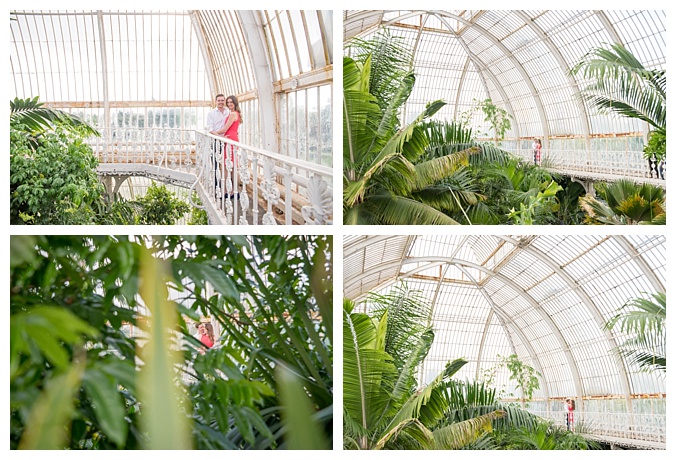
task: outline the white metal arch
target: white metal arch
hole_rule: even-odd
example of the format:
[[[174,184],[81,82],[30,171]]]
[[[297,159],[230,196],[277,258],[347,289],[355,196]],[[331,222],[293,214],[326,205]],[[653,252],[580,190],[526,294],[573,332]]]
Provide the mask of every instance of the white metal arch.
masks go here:
[[[580,373],[576,362],[565,339],[557,326],[547,313],[543,311],[536,300],[522,288],[507,277],[501,274],[469,261],[439,256],[428,256],[422,257],[406,258],[405,264],[420,264],[423,266],[404,274],[400,274],[399,279],[406,278],[418,272],[429,269],[432,266],[443,264],[449,264],[470,267],[497,279],[524,298],[534,311],[538,313],[544,322],[549,327],[550,331],[559,344],[559,348],[565,358],[571,373],[571,379],[575,388],[577,397],[581,402],[584,395]],[[375,266],[364,272],[358,278],[369,276],[378,271],[396,267],[399,261],[395,261]]]

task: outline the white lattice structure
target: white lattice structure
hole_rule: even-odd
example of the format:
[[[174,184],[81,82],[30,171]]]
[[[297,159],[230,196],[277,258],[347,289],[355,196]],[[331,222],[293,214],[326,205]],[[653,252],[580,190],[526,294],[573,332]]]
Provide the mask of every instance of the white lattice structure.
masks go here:
[[[498,354],[505,357],[514,354],[541,374],[540,385],[527,409],[564,425],[564,399],[573,397],[576,402],[575,421],[609,443],[646,448],[664,448],[666,440],[666,374],[644,372],[612,351],[628,336],[603,326],[626,302],[636,298],[650,298],[651,293],[666,293],[666,236],[660,235],[427,235],[414,236],[345,236],[343,296],[359,302],[358,308],[368,310],[367,293],[385,294],[401,281],[420,294],[432,308],[430,320],[435,333],[434,345],[419,367],[418,381],[427,383],[437,375],[448,361],[461,357],[469,361],[455,377],[461,379],[481,379],[483,372],[499,362]],[[521,393],[504,368],[494,381],[514,402],[519,400]]]
[[[242,160],[242,166],[263,157],[275,157],[275,167],[291,171],[295,185],[290,189],[280,181],[281,195],[292,192],[306,200],[295,203],[296,215],[292,223],[327,223],[331,221],[332,210],[301,211],[308,201],[322,202],[324,195],[317,190],[332,194],[332,183],[329,171],[333,164],[332,138],[333,81],[333,16],[330,10],[299,10],[71,11],[11,10],[10,15],[10,99],[38,97],[48,107],[68,111],[85,119],[102,133],[102,138],[90,140],[102,163],[101,174],[110,176],[110,164],[127,165],[120,174],[152,176],[149,165],[173,171],[162,173],[172,184],[198,188],[196,166],[205,153],[196,148],[205,129],[208,112],[214,108],[217,93],[238,98],[242,116],[239,134],[238,154],[250,157]],[[314,164],[327,184],[311,185],[314,175],[301,169],[312,169]],[[227,223],[225,210],[221,219],[214,214],[214,223]],[[210,206],[225,208],[222,199]],[[246,178],[246,170],[242,170],[237,178]],[[259,172],[249,167],[252,177]],[[189,169],[193,177],[183,176]],[[284,215],[281,222],[290,223]]]
[[[627,177],[665,187],[666,165],[652,164],[643,158],[642,152],[649,129],[648,124],[637,120],[600,114],[581,100],[580,91],[589,83],[579,74],[574,76],[570,71],[592,48],[614,43],[623,44],[648,69],[662,70],[666,68],[666,12],[661,10],[608,11],[544,10],[521,11],[509,10],[347,10],[343,12],[343,34],[345,53],[351,54],[350,44],[356,38],[368,38],[385,29],[412,50],[416,82],[402,115],[402,120],[409,122],[424,110],[428,102],[441,99],[447,104],[434,115],[436,119],[456,120],[473,109],[475,102],[489,99],[509,114],[512,126],[501,143],[501,147],[532,162],[532,144],[534,139],[541,139],[543,148],[543,166],[547,160],[554,168],[580,178],[613,179]],[[483,140],[491,141],[493,133],[482,111],[478,110],[471,115],[469,123]]]

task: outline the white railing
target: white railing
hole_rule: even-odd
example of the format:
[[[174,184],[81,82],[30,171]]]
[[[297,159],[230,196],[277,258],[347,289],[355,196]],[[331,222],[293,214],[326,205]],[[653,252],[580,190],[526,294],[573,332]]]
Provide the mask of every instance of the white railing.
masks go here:
[[[666,443],[666,414],[640,414],[597,412],[585,412],[575,410],[574,415],[574,426],[584,426],[585,433],[603,437],[625,439],[629,445],[631,440],[644,441],[656,443]],[[546,413],[540,413],[536,411],[531,411],[537,415],[553,420],[558,425],[566,426],[566,411],[557,411]]]
[[[88,138],[88,142],[91,146],[100,163],[129,164],[144,164],[151,165],[189,172],[195,163],[194,131],[166,128],[109,128],[100,130],[101,137]]]
[[[664,179],[666,175],[666,163],[661,163],[646,160],[642,151],[605,151],[567,150],[542,150],[541,163],[542,167],[564,171],[646,179]],[[533,163],[533,153],[528,150],[521,150],[518,155],[528,162]]]
[[[245,224],[331,224],[333,216],[332,168],[307,162],[197,131],[162,128],[135,129],[129,128],[103,129],[101,138],[92,138],[88,141],[100,163],[100,170],[111,171],[115,174],[141,174],[182,184],[198,191],[202,204],[193,203],[196,207],[206,208],[212,223],[247,225]]]

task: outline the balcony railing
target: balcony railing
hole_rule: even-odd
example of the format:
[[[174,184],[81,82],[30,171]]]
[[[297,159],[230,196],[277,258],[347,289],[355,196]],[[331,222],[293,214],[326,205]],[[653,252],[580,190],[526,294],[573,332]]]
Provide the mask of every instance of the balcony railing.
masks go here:
[[[559,171],[597,174],[602,175],[641,179],[666,179],[666,163],[653,160],[646,160],[642,151],[633,151],[627,150],[619,151],[601,150],[597,151],[579,150],[542,150],[541,165],[546,168],[554,169]],[[531,151],[521,150],[520,155],[527,162],[533,162],[533,155]]]
[[[191,188],[197,192],[201,203],[192,202],[195,206],[206,209],[211,223],[232,225],[261,224],[271,225],[278,224],[332,224],[333,213],[332,169],[197,131],[160,128],[117,128],[103,130],[100,138],[91,138],[89,142],[100,163],[99,174],[108,176],[141,175]]]
[[[574,411],[574,426],[584,426],[585,433],[605,438],[621,439],[626,441],[628,445],[634,444],[630,441],[644,441],[654,443],[666,443],[666,414],[654,414],[603,412],[596,412]],[[559,425],[566,426],[566,411],[551,412],[547,413],[532,411],[538,415],[551,419]]]

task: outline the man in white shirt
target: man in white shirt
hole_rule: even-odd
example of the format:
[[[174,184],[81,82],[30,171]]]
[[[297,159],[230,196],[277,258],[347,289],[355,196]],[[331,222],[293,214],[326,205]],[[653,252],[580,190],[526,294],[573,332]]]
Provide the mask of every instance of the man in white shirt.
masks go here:
[[[225,103],[226,97],[222,94],[218,94],[215,99],[216,103],[216,108],[209,112],[207,118],[207,132],[217,131],[222,128],[230,112]],[[216,159],[216,155],[222,155],[223,150],[223,146],[220,141],[214,140],[212,147],[212,164],[214,172],[214,177],[215,187],[220,187],[220,183]],[[215,199],[219,199],[218,194]]]
[[[230,113],[225,104],[226,98],[223,94],[218,94],[216,97],[216,108],[209,112],[207,118],[207,126],[206,128],[208,132],[216,131],[221,128],[222,128],[226,120]]]

